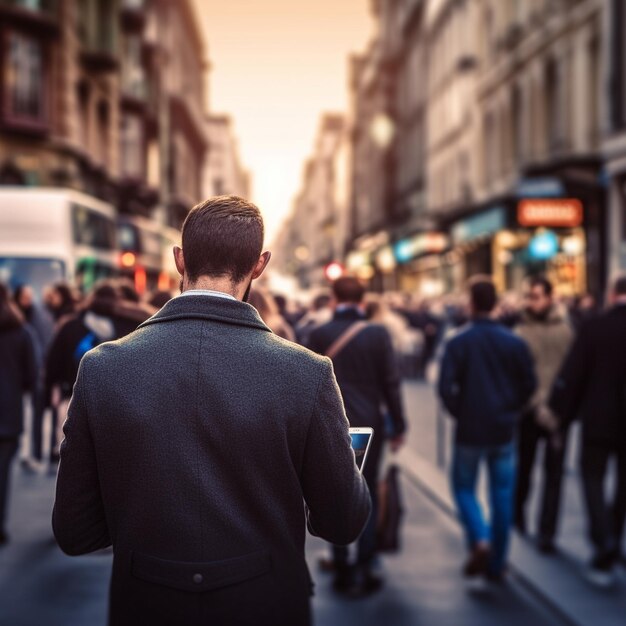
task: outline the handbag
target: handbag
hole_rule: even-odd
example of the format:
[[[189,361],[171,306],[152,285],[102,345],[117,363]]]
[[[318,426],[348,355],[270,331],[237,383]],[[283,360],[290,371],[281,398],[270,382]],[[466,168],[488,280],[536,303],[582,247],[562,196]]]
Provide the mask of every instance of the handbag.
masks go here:
[[[400,534],[402,518],[404,514],[404,509],[402,505],[402,497],[397,465],[393,464],[388,467],[384,479],[378,484],[378,509],[377,532],[377,548],[378,552],[394,553],[400,551]]]

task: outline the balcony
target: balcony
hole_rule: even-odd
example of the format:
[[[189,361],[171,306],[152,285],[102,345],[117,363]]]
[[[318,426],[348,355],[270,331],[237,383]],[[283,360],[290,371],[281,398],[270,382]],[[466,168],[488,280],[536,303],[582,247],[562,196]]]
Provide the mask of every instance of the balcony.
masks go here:
[[[41,34],[39,35],[53,36],[57,35],[59,31],[58,18],[58,0],[0,0],[0,24],[2,22],[27,29],[33,35]]]
[[[90,72],[101,73],[116,71],[119,66],[119,62],[113,39],[110,33],[103,31],[96,36],[84,38],[83,43],[83,49],[81,53],[81,61],[86,70]]]

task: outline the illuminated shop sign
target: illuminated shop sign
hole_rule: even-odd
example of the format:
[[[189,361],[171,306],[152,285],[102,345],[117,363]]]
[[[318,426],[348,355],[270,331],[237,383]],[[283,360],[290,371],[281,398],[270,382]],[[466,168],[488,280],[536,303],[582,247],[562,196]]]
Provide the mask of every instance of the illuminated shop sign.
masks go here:
[[[583,220],[583,207],[581,202],[576,199],[547,199],[526,199],[522,200],[518,203],[517,214],[518,221],[520,225],[528,227],[548,227],[573,228],[581,225]]]
[[[556,255],[559,249],[559,244],[557,235],[552,231],[548,230],[544,230],[537,233],[531,240],[529,244],[529,253],[532,258],[538,260],[546,260],[550,259]]]
[[[399,241],[395,244],[394,249],[395,259],[400,263],[404,263],[424,254],[431,254],[443,252],[448,247],[449,243],[448,237],[444,233],[438,232],[429,232],[427,233],[421,233],[413,237]]]
[[[457,244],[469,241],[483,236],[490,235],[505,228],[506,222],[506,213],[504,207],[497,206],[490,209],[467,218],[459,222],[452,227],[451,232],[452,240]]]
[[[348,270],[355,271],[362,267],[370,265],[371,261],[371,256],[369,253],[360,251],[353,251],[348,254],[346,263]]]
[[[520,180],[517,185],[516,190],[516,194],[518,198],[535,198],[558,197],[562,197],[566,194],[563,184],[558,178],[545,177],[543,178],[529,178]]]
[[[396,261],[393,250],[391,246],[386,246],[378,252],[375,257],[375,261],[378,268],[383,272],[387,273],[391,272],[395,269],[396,265]]]

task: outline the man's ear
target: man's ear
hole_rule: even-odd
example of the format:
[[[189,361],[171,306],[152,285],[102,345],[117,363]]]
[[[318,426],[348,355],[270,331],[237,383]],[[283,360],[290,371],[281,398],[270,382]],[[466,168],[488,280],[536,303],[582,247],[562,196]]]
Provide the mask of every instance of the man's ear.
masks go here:
[[[258,278],[262,275],[266,268],[269,262],[271,257],[271,251],[267,251],[262,253],[255,267],[251,277],[253,281]]]
[[[173,251],[174,259],[177,270],[181,277],[185,275],[185,264],[183,252],[182,248],[178,246],[174,246]]]

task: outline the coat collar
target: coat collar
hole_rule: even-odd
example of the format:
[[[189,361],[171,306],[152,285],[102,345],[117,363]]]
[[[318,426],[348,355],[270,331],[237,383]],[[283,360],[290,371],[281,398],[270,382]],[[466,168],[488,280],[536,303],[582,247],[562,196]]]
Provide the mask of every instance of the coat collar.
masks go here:
[[[346,308],[340,309],[335,311],[333,316],[333,320],[362,320],[367,317],[355,306],[351,306]]]
[[[272,332],[262,320],[256,309],[250,305],[241,301],[222,298],[211,297],[203,295],[191,295],[183,297],[176,297],[169,301],[155,314],[139,326],[140,328],[151,324],[173,321],[180,319],[203,319],[241,326],[246,326]]]

